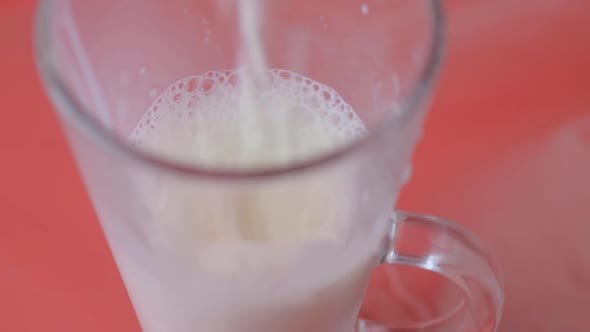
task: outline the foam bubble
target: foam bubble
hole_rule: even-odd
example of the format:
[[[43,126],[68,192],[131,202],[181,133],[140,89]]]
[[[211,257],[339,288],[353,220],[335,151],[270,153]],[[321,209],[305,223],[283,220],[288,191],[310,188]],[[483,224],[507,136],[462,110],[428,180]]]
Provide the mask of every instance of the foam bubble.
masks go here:
[[[363,15],[367,15],[369,12],[369,8],[367,4],[365,3],[364,2],[361,6],[361,12]]]
[[[148,70],[146,66],[141,66],[139,69],[138,73],[140,77],[142,77],[146,75]]]

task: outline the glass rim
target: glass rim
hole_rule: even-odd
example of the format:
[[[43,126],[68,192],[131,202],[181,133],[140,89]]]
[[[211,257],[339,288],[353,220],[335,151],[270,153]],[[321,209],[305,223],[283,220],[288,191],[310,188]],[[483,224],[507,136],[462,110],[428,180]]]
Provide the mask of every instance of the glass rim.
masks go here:
[[[285,166],[247,170],[215,169],[170,160],[147,151],[132,147],[127,141],[116,135],[89,113],[71,91],[60,73],[58,66],[54,59],[50,28],[51,18],[50,12],[52,0],[41,0],[37,9],[34,33],[34,55],[44,87],[53,102],[53,107],[63,118],[73,122],[73,126],[78,130],[85,132],[100,144],[115,153],[131,159],[136,162],[167,172],[193,177],[224,179],[258,179],[292,174],[301,171],[319,167],[340,160],[376,140],[380,133],[391,129],[394,119],[385,120],[377,127],[362,138],[344,146],[314,158],[307,159]],[[419,77],[408,96],[401,101],[399,116],[394,120],[408,121],[420,106],[432,88],[443,57],[445,41],[445,21],[442,0],[423,0],[429,6],[431,18],[431,39],[427,58],[419,72]]]

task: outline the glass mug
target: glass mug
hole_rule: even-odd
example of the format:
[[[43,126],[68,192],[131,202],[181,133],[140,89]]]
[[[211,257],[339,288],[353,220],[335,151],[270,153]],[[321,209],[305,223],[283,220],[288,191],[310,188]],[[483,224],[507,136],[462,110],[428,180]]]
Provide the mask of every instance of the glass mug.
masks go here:
[[[173,161],[129,143],[129,136],[152,103],[172,83],[187,75],[201,75],[200,87],[210,70],[230,70],[236,67],[240,37],[235,1],[158,0],[94,1],[41,0],[36,31],[36,53],[41,76],[58,113],[92,201],[143,329],[147,331],[403,331],[495,331],[504,301],[498,266],[476,238],[460,226],[438,218],[390,210],[409,174],[411,154],[421,133],[425,111],[442,55],[444,26],[441,4],[433,0],[315,0],[267,0],[260,26],[269,68],[286,69],[285,75],[332,87],[365,123],[368,133],[358,140],[315,158],[271,169],[251,170],[214,169]],[[267,211],[272,218],[289,220],[296,213],[308,214],[306,201],[326,202],[323,213],[340,213],[344,219],[355,221],[340,230],[336,240],[314,242],[297,252],[272,242],[258,257],[253,247],[219,252],[201,244],[194,223],[221,222],[230,196],[245,192],[255,192],[273,202],[289,203]],[[416,268],[402,273],[411,281],[420,269],[444,281],[431,286],[430,298],[399,298],[414,304],[415,318],[380,324],[356,319],[371,272],[379,263]],[[262,273],[255,264],[270,252],[285,264]],[[166,192],[175,194],[164,214],[157,208]],[[300,234],[294,226],[289,232]]]

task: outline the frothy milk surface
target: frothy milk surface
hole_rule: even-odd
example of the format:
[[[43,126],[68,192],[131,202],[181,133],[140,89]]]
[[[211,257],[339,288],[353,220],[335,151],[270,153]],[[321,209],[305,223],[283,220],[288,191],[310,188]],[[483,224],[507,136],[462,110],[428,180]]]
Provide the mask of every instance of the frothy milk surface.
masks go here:
[[[366,131],[364,124],[347,103],[333,89],[308,78],[286,70],[271,70],[260,73],[244,69],[240,70],[211,71],[202,75],[186,77],[173,84],[158,98],[144,115],[129,138],[136,145],[158,153],[172,160],[214,169],[249,169],[278,167],[307,160],[333,150],[361,137]],[[263,87],[246,83],[263,79]],[[248,87],[246,96],[244,86]]]

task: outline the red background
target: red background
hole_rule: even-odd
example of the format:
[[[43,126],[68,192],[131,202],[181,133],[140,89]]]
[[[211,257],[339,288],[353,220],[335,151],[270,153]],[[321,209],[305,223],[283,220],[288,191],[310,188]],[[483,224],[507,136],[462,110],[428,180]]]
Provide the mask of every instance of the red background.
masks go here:
[[[588,222],[575,222],[570,218],[553,218],[542,225],[543,217],[527,214],[535,203],[547,202],[537,196],[542,170],[526,168],[532,163],[512,157],[523,146],[538,146],[525,151],[533,151],[552,137],[562,137],[559,130],[564,123],[590,112],[590,1],[543,0],[531,1],[456,1],[448,1],[450,45],[446,63],[436,91],[433,108],[427,123],[426,134],[416,153],[414,179],[404,191],[400,206],[406,209],[437,214],[464,223],[492,245],[505,269],[507,300],[502,331],[588,331],[590,323],[590,247],[581,243],[590,240],[590,211],[576,213]],[[34,67],[31,47],[33,2],[0,0],[0,89],[3,102],[0,118],[0,301],[0,331],[140,331],[117,271],[50,106],[42,90]],[[569,151],[563,158],[586,153],[586,159],[571,162],[590,166],[590,138],[588,134],[585,148]],[[578,198],[569,211],[590,202],[590,190],[579,190],[572,194]],[[575,258],[566,266],[548,266],[543,257],[551,257],[552,262],[561,260],[557,250]],[[553,243],[570,243],[567,247],[548,248],[539,242],[544,239]],[[483,213],[488,209],[500,210],[507,207],[514,213]],[[535,164],[551,165],[552,158],[539,158]],[[588,182],[588,168],[576,180]],[[506,175],[496,182],[489,180],[499,173]],[[545,232],[531,229],[545,224]],[[590,124],[587,120],[585,130],[590,134]],[[572,287],[566,289],[560,286],[566,283]]]

